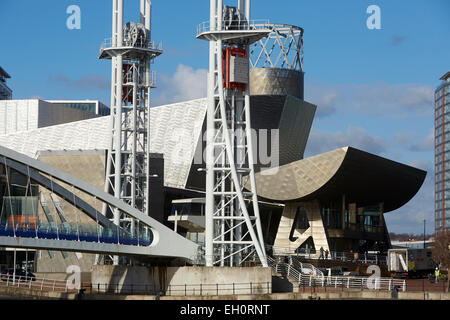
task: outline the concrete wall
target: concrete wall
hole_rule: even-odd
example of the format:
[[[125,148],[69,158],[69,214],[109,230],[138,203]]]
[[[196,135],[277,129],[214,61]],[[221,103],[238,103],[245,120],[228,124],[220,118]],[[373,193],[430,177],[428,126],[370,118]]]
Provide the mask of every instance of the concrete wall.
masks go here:
[[[105,177],[105,151],[47,151],[39,153],[38,160],[57,168],[74,176],[102,190],[104,185]],[[50,252],[42,249],[37,255],[35,263],[37,272],[50,273],[65,273],[68,266],[73,265],[79,266],[82,272],[89,272],[94,262],[95,254],[65,252],[64,254],[58,251]],[[81,213],[66,201],[58,197],[62,205],[64,213],[69,223],[83,225],[91,225],[95,228],[96,222],[83,213]],[[39,190],[47,203],[48,207],[53,218],[57,223],[62,223],[51,200],[51,191],[40,186]],[[98,210],[101,215],[102,207],[102,202],[98,201],[91,197],[79,191],[73,190],[76,195]],[[41,206],[39,204],[39,219],[45,223],[48,223]],[[59,184],[71,190],[66,184],[58,181]]]
[[[307,202],[294,202],[286,204],[281,218],[274,245],[274,254],[294,254],[296,249],[300,246],[310,237],[312,237],[316,252],[310,256],[317,257],[320,255],[320,250],[321,246],[324,250],[329,250],[329,247],[327,237],[323,223],[318,201],[311,201]],[[298,207],[304,207],[306,211],[308,221],[310,227],[306,230],[293,229]],[[295,241],[291,241],[290,236],[292,229],[293,231],[292,236],[297,239]]]
[[[328,292],[314,293],[309,292],[301,293],[297,292],[266,294],[251,294],[220,296],[162,296],[159,300],[191,300],[195,301],[202,300],[239,300],[243,301],[258,300],[308,300],[312,299],[335,300],[347,299],[364,300],[391,300],[391,292],[379,291],[345,291],[332,293]],[[17,300],[24,299],[28,300],[30,299],[75,300],[77,293],[55,292],[50,292],[13,287],[0,287],[0,299],[12,299]],[[99,294],[91,293],[89,289],[83,297],[83,300],[156,300],[156,295],[125,295]],[[398,300],[450,300],[450,293],[433,293],[413,292],[399,292]]]
[[[154,286],[155,292],[163,291],[172,296],[197,295],[217,295],[244,294],[262,294],[271,293],[272,275],[271,268],[255,267],[229,268],[231,267],[132,267],[118,266],[98,265],[92,267],[91,281],[94,288],[99,288],[101,293],[107,291],[106,283],[111,291],[126,293],[136,292],[140,288],[150,290],[150,287]],[[148,284],[148,288],[144,287]]]

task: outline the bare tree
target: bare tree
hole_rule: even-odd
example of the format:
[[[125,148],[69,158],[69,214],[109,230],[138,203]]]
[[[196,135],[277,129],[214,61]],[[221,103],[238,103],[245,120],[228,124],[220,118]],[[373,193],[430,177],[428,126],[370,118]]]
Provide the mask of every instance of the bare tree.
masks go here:
[[[433,251],[433,260],[438,263],[449,272],[450,266],[450,232],[446,230],[436,234]],[[450,279],[448,279],[447,292],[449,291],[450,283]]]

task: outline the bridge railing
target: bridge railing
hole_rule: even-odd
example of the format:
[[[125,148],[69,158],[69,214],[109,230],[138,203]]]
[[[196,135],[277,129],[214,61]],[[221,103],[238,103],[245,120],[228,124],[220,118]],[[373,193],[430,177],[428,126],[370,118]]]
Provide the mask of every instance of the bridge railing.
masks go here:
[[[9,276],[2,275],[0,283],[0,287],[9,287],[29,289],[35,291],[56,292],[79,293],[80,289],[84,289],[85,293],[92,294],[120,294],[143,295],[186,296],[190,295],[199,296],[247,294],[268,294],[272,293],[272,282],[253,282],[231,283],[216,283],[206,284],[202,283],[196,284],[189,284],[169,285],[163,289],[154,284],[118,284],[96,283],[85,282],[76,287],[70,281],[39,278],[9,275]]]
[[[358,289],[383,290],[392,291],[396,288],[400,291],[406,291],[407,287],[406,280],[402,279],[375,277],[336,276],[332,276],[318,275],[313,273],[307,274],[302,272],[291,263],[277,262],[276,260],[268,257],[268,265],[278,273],[284,275],[298,283],[299,287],[321,288],[350,289]]]
[[[298,250],[298,247],[289,247],[271,246],[267,246],[266,250],[271,250],[273,253],[273,255],[280,256],[297,256],[305,259],[312,260],[320,260],[318,259],[346,262],[353,262],[367,264],[387,265],[387,256],[382,254],[368,253],[358,253],[346,252],[330,251],[327,256],[325,251],[321,257],[319,250],[309,251],[304,249]]]
[[[7,224],[0,224],[0,236],[45,239],[79,241],[105,243],[138,246],[148,246],[152,243],[153,235],[151,231],[146,235],[144,234],[131,235],[124,230],[119,228],[108,229],[93,225],[79,225],[65,222],[61,224],[51,223],[40,223],[36,225],[22,224],[11,225]]]
[[[37,278],[33,276],[23,276],[5,275],[1,275],[0,283],[0,287],[11,287],[24,288],[36,291],[65,292],[75,293],[80,290],[77,288],[72,288],[69,282],[65,280],[48,279],[42,278]],[[80,286],[83,287],[83,284]]]

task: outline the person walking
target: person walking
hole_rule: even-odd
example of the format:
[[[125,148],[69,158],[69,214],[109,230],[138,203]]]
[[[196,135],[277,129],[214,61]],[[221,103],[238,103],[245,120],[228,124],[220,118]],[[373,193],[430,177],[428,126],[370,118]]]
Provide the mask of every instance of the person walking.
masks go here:
[[[328,260],[328,258],[329,252],[327,248],[325,251],[325,259]]]
[[[320,249],[320,254],[319,259],[324,259],[324,250],[322,246]]]
[[[440,271],[438,267],[436,267],[435,272],[435,283],[438,283],[439,281]]]

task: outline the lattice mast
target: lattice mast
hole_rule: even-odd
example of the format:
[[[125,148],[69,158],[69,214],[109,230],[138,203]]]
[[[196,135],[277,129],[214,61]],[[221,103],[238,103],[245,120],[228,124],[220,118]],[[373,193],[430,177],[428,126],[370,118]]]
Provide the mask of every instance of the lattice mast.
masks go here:
[[[163,52],[151,40],[151,11],[152,5],[150,0],[140,0],[140,23],[129,22],[124,25],[123,17],[124,15],[123,0],[113,0],[113,15],[112,40],[106,40],[100,51],[100,59],[110,59],[112,63],[111,96],[111,121],[112,139],[107,159],[105,190],[130,205],[149,215],[148,201],[149,197],[149,160],[150,104],[151,90],[154,86],[154,77],[151,71],[151,62]],[[119,210],[115,209],[113,213],[113,222],[135,235],[136,225],[134,220],[122,216]],[[118,257],[114,257],[114,264],[118,264]],[[104,206],[103,213],[107,214],[108,209]]]
[[[255,28],[250,21],[250,0],[239,0],[236,7],[223,6],[223,0],[210,0],[210,22],[200,25],[197,38],[209,41],[210,47],[208,90],[206,168],[206,196],[205,257],[207,266],[239,266],[250,257],[256,256],[265,267],[267,264],[257,198],[251,136],[249,82],[249,46],[269,34],[270,30],[264,27]],[[251,190],[247,191],[243,189],[243,178],[248,174],[251,182]]]

